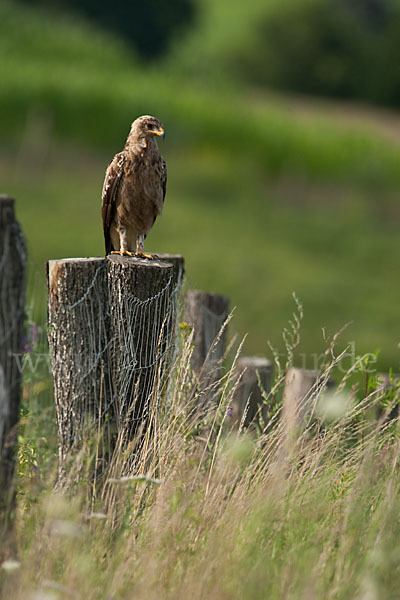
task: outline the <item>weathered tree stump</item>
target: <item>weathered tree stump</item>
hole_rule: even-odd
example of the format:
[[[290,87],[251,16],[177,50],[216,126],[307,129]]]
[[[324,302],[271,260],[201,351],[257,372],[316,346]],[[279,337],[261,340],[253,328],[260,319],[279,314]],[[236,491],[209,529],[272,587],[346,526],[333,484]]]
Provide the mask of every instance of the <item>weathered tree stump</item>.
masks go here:
[[[224,296],[197,290],[191,290],[186,293],[184,300],[184,319],[193,329],[193,336],[194,348],[191,359],[191,366],[196,375],[209,381],[218,379],[219,370],[218,366],[223,356],[225,347],[226,330],[223,331],[218,341],[215,343],[216,338],[220,333],[222,327],[228,316],[229,304],[229,299]]]
[[[65,463],[71,450],[80,448],[85,427],[93,426],[99,420],[104,420],[112,404],[112,397],[106,354],[109,343],[109,314],[106,260],[101,258],[52,260],[48,262],[48,336],[53,377],[59,441],[59,479],[63,480]]]
[[[269,360],[263,357],[243,357],[238,360],[236,369],[239,374],[240,379],[232,399],[232,407],[231,422],[235,425],[246,429],[250,427],[257,427],[261,430],[264,428],[268,417],[268,407],[265,401],[264,395],[269,393],[271,389],[271,384],[273,368],[273,363]]]
[[[108,278],[110,305],[111,331],[110,361],[114,391],[114,402],[117,419],[128,439],[132,439],[148,417],[154,390],[155,379],[163,376],[163,366],[168,359],[174,332],[176,304],[175,289],[177,271],[172,264],[160,261],[136,260],[128,260],[117,255],[108,256]]]
[[[131,440],[146,424],[152,400],[156,398],[158,388],[173,340],[178,290],[184,259],[176,257],[176,265],[158,260],[149,261],[111,255],[106,258],[72,259],[48,261],[49,312],[49,341],[53,373],[59,435],[59,481],[64,479],[68,453],[73,456],[88,433],[102,430],[102,448],[99,454],[103,462],[108,460],[118,438],[120,445]]]
[[[14,494],[12,483],[14,472],[14,456],[20,405],[22,373],[20,367],[23,347],[25,288],[27,256],[24,238],[21,228],[14,215],[14,200],[6,196],[0,196],[0,512],[3,516],[11,505]]]

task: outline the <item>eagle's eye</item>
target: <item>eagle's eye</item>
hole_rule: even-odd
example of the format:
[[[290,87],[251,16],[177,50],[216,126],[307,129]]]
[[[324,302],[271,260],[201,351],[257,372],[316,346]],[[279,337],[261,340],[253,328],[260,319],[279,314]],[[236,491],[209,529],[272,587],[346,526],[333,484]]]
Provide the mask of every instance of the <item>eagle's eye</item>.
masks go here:
[[[152,123],[148,124],[148,129],[153,130],[154,130],[155,127],[154,124],[150,124]]]

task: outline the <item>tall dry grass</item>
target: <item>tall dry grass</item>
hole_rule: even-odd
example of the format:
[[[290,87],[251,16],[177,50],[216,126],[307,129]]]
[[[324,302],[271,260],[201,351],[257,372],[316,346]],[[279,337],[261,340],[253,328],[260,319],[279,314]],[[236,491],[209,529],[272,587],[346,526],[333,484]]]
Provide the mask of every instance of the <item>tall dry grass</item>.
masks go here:
[[[110,468],[96,480],[93,471],[100,434],[93,436],[70,461],[70,480],[62,491],[54,489],[56,465],[50,459],[41,473],[40,450],[36,470],[20,470],[14,551],[1,569],[2,599],[49,599],[61,598],[106,599],[263,599],[267,598],[380,600],[399,597],[399,446],[397,420],[392,417],[399,393],[395,383],[388,392],[370,383],[362,397],[344,385],[329,393],[323,385],[313,389],[305,400],[310,408],[306,422],[290,430],[280,411],[283,371],[277,369],[276,384],[264,400],[270,405],[271,421],[258,433],[232,429],[229,419],[230,406],[237,381],[235,363],[223,373],[217,385],[206,391],[189,368],[193,340],[184,330],[182,346],[175,360],[171,379],[161,397],[154,398],[150,427],[140,438],[141,453],[127,474],[137,440],[127,447],[117,445]],[[323,377],[328,380],[341,358],[333,353],[333,341]],[[295,327],[287,343],[289,361],[297,333]],[[341,379],[346,384],[348,372]],[[209,410],[203,405],[206,396]]]

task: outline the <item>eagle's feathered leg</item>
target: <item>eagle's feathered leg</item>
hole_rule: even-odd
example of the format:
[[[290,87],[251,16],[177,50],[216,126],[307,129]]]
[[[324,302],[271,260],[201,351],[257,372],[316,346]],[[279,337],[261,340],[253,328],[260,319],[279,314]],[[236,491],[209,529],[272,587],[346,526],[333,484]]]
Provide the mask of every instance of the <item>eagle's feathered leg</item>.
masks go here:
[[[125,227],[120,225],[118,232],[119,233],[120,243],[120,250],[118,251],[112,251],[111,254],[118,254],[122,256],[135,256],[135,254],[128,250],[127,247],[128,243],[127,236],[127,232]]]
[[[142,234],[137,234],[136,241],[136,253],[144,253],[144,242],[145,236]]]
[[[144,243],[145,235],[143,234],[137,234],[136,241],[136,251],[135,256],[142,258],[152,259],[157,257],[154,255],[146,254],[144,251]]]

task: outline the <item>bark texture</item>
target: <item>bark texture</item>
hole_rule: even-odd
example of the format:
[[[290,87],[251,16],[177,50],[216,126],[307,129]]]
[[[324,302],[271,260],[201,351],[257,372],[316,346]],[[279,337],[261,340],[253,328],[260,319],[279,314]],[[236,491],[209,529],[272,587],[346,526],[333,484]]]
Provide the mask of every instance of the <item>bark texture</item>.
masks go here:
[[[0,513],[4,515],[12,504],[14,493],[12,483],[15,463],[14,459],[20,404],[22,374],[20,366],[23,348],[25,289],[27,256],[24,238],[21,228],[14,215],[14,200],[6,196],[0,196]]]
[[[171,263],[159,261],[131,260],[115,255],[107,256],[108,268],[108,286],[110,302],[111,342],[109,355],[113,381],[116,417],[128,439],[132,439],[147,420],[153,395],[155,378],[162,375],[162,365],[166,362],[170,343],[172,321],[171,302],[175,302],[173,295],[175,276],[175,270]]]
[[[326,379],[319,371],[302,369],[294,367],[290,367],[286,372],[284,389],[283,394],[283,409],[282,413],[287,440],[294,440],[308,423],[315,413],[316,404],[323,388],[333,388],[334,382],[330,379]]]
[[[105,469],[118,439],[120,444],[131,440],[146,426],[151,400],[157,396],[155,383],[159,382],[169,353],[175,328],[175,320],[180,273],[183,269],[183,258],[177,259],[179,268],[160,260],[149,261],[111,255],[105,258],[69,259],[48,261],[48,304],[49,342],[52,365],[59,437],[59,482],[63,483],[70,465],[69,456],[73,460],[84,439],[101,431],[101,448],[97,456],[96,476]]]
[[[219,333],[223,324],[228,316],[229,304],[229,299],[224,296],[197,290],[191,290],[186,293],[184,301],[184,319],[193,329],[193,336],[194,348],[191,360],[191,366],[194,372],[201,378],[207,378],[207,376],[214,378],[218,378],[218,364],[223,356],[225,347],[226,330],[224,330],[218,342],[213,347],[213,344]]]
[[[294,367],[290,367],[286,372],[283,396],[283,415],[288,435],[295,435],[306,423],[307,415],[314,411],[316,398],[319,392],[319,387],[318,383],[320,375],[319,371],[313,371]]]
[[[102,258],[89,258],[87,259],[74,259],[52,260],[48,262],[48,335],[53,378],[59,441],[59,479],[64,477],[64,465],[72,448],[79,449],[84,429],[94,425],[107,408],[111,400],[109,393],[106,359],[109,330],[106,260]]]
[[[174,281],[179,284],[181,283],[183,277],[185,272],[184,265],[184,258],[182,255],[176,254],[162,253],[164,254],[157,254],[159,262],[167,263],[171,264],[174,268]]]
[[[273,366],[272,362],[265,358],[261,357],[241,357],[237,363],[237,369],[240,379],[232,400],[232,422],[237,426],[242,426],[243,428],[254,427],[258,427],[262,430],[266,423],[268,416],[268,408],[263,394],[268,394],[271,388]]]

